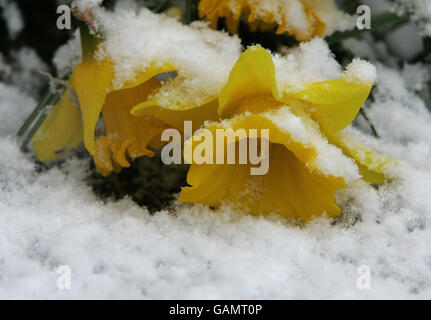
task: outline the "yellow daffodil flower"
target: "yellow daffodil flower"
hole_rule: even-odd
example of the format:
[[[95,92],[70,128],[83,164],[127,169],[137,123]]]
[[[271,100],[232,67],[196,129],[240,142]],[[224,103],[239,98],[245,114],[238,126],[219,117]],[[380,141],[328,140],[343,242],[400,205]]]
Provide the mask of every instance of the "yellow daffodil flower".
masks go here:
[[[118,91],[113,88],[114,73],[112,64],[108,58],[101,61],[86,57],[77,67],[73,73],[69,82],[77,101],[73,101],[70,96],[70,90],[67,90],[32,139],[33,148],[38,158],[42,161],[52,161],[63,155],[69,150],[78,146],[83,140],[86,148],[94,158],[97,168],[102,174],[107,175],[113,170],[129,166],[128,157],[135,158],[144,155],[152,155],[151,151],[147,148],[151,142],[166,126],[161,121],[148,117],[137,118],[130,115],[131,108],[146,99],[149,94],[160,86],[160,82],[155,78],[159,74],[176,70],[170,64],[150,65],[146,70],[138,74],[136,78],[126,82]],[[106,135],[95,138],[96,125],[102,113]]]
[[[205,128],[213,132],[219,129],[268,129],[269,133],[269,170],[266,175],[254,176],[250,174],[251,164],[199,164],[192,162],[188,177],[189,187],[183,188],[179,198],[180,201],[205,204],[214,207],[218,207],[226,203],[232,204],[255,215],[277,213],[289,218],[295,218],[306,221],[313,217],[325,214],[331,218],[340,214],[340,209],[334,201],[334,191],[346,187],[347,183],[362,177],[370,183],[382,182],[386,177],[392,160],[374,152],[343,131],[354,119],[370,93],[373,82],[356,79],[346,74],[337,79],[307,84],[304,89],[279,88],[277,84],[274,64],[271,55],[263,48],[255,45],[244,52],[230,73],[229,79],[219,95],[219,106],[218,113],[223,120],[207,124]],[[194,138],[188,140],[186,148],[195,149],[197,145]],[[235,139],[236,149],[241,139],[250,139],[250,136]]]
[[[252,31],[260,30],[263,31],[268,31],[276,28],[276,34],[288,33],[295,36],[298,41],[306,41],[313,37],[324,35],[326,25],[320,14],[320,11],[328,12],[328,10],[337,10],[332,0],[323,0],[319,1],[309,0],[289,0],[271,1],[249,0],[201,0],[199,4],[199,15],[209,21],[212,27],[216,29],[219,18],[225,18],[227,29],[234,34],[238,33],[238,27],[242,16],[248,22]]]

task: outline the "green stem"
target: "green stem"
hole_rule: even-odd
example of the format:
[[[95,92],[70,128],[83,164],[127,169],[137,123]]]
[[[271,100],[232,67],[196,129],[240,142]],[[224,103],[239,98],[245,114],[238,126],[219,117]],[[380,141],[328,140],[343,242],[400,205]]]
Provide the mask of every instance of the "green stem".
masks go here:
[[[107,0],[106,3],[106,8],[111,11],[113,11],[115,7],[116,3],[116,0]]]
[[[152,10],[155,13],[159,13],[163,11],[166,7],[168,4],[170,0],[162,0],[164,1],[160,1],[162,2]]]
[[[17,134],[18,138],[21,138],[42,110],[46,107],[49,100],[51,96],[51,93],[49,89],[45,94],[42,99],[35,108],[30,115],[25,121],[24,123],[19,130]]]
[[[80,28],[81,42],[83,61],[85,61],[92,60],[97,47],[101,40],[100,38],[90,32],[89,27],[85,22],[79,21],[78,20],[79,30]]]
[[[362,109],[361,107],[360,112],[360,113],[368,123],[373,134],[376,138],[379,138],[379,136],[376,129],[375,128],[373,124],[366,113],[363,107]]]
[[[26,137],[21,146],[21,151],[25,151],[27,146],[39,128],[47,117],[48,113],[46,110],[44,111],[43,111],[33,127],[31,129],[29,133]]]
[[[40,116],[39,117],[25,137],[23,142],[21,145],[21,150],[24,151],[31,140],[48,115],[47,107],[56,105],[63,93],[63,91],[59,91],[59,87],[55,87],[54,93],[50,89],[45,95],[41,101],[26,121],[18,133],[18,138],[22,138],[27,130],[31,125],[36,117]]]
[[[186,5],[185,23],[188,24],[190,24],[192,20],[192,10],[193,0],[187,0]]]

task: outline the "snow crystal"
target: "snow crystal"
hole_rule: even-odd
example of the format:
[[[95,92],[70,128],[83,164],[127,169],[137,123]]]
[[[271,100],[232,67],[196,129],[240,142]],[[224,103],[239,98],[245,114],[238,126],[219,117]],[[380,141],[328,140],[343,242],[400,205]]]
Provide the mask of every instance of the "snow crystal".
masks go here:
[[[299,142],[304,144],[308,144],[309,140],[307,136],[307,129],[301,117],[297,116],[293,114],[289,106],[281,107],[274,111],[269,111],[261,115],[269,119],[281,129],[287,132],[291,135],[292,139]]]
[[[374,83],[377,77],[377,70],[373,65],[366,61],[362,60],[356,57],[346,68],[344,75],[345,79],[350,82],[358,82],[362,84],[367,85]]]
[[[6,22],[6,26],[11,39],[15,39],[20,32],[21,32],[24,27],[24,22],[19,9],[16,3],[12,1],[8,0],[0,0],[0,6],[3,10],[3,18]]]
[[[73,37],[64,45],[58,48],[53,58],[53,62],[56,68],[58,77],[63,78],[72,73],[81,60],[82,52],[81,48],[80,35],[78,29],[73,35]]]
[[[38,71],[47,71],[48,69],[47,65],[43,62],[34,49],[27,47],[23,47],[16,51],[12,51],[9,58],[13,63],[6,64],[3,57],[0,54],[0,74],[3,80],[15,85],[21,88],[25,92],[32,95],[37,95],[42,86],[48,82]]]
[[[281,129],[289,133],[292,139],[316,150],[317,156],[312,162],[306,164],[310,169],[318,171],[328,176],[330,175],[344,178],[347,183],[360,178],[359,172],[357,167],[352,160],[345,156],[340,149],[335,146],[328,143],[327,139],[323,136],[317,123],[305,114],[298,116],[293,114],[290,107],[286,106],[274,111],[266,112],[263,115],[272,121]]]
[[[295,90],[303,89],[306,84],[312,82],[324,81],[341,76],[341,67],[334,58],[326,42],[319,37],[308,42],[301,43],[298,48],[287,50],[283,56],[276,54],[273,57],[276,73],[277,84],[280,91],[284,91],[286,87]]]
[[[334,1],[330,0],[326,1],[314,0],[307,0],[311,8],[316,11],[319,17],[325,24],[325,29],[324,36],[328,36],[337,31],[345,31],[353,29],[356,25],[356,17],[349,15],[346,13],[337,9]]]
[[[97,11],[96,19],[106,36],[106,40],[99,55],[103,57],[108,56],[114,63],[115,80],[114,84],[117,89],[126,81],[134,78],[139,72],[143,72],[152,64],[160,65],[168,63],[176,67],[178,74],[176,78],[165,83],[157,93],[152,97],[162,105],[171,107],[194,104],[200,104],[216,96],[226,81],[231,70],[241,52],[241,45],[238,37],[231,37],[224,33],[212,30],[204,22],[196,22],[188,26],[183,25],[172,18],[162,15],[155,15],[147,9],[143,9],[137,14],[132,10],[119,10],[115,13],[111,13],[101,10]]]
[[[19,94],[19,89],[13,86],[8,85],[0,82],[0,117],[1,121],[0,130],[0,136],[4,136],[9,134],[13,134],[17,132],[20,125],[23,120],[31,111],[36,105],[36,101],[29,97],[25,95]],[[14,110],[11,110],[11,106],[14,106]]]

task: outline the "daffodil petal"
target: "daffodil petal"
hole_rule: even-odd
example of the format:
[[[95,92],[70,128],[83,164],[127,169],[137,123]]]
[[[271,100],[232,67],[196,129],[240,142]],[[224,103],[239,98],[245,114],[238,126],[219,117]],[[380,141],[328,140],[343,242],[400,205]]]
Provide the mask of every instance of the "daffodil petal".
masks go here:
[[[219,95],[219,115],[229,115],[233,113],[233,108],[237,106],[242,99],[248,96],[270,93],[275,97],[278,97],[277,85],[275,75],[275,68],[270,52],[259,46],[253,46],[246,50],[240,57],[231,71],[229,78]]]
[[[199,107],[193,106],[189,108],[181,109],[177,110],[164,108],[159,105],[157,101],[147,101],[137,105],[131,110],[131,114],[138,117],[143,116],[151,116],[160,120],[172,127],[181,130],[184,128],[184,121],[192,121],[193,126],[193,130],[199,129],[205,121],[214,121],[218,119],[217,111],[218,107],[218,103],[216,99],[214,99],[209,102]]]
[[[84,130],[84,142],[86,147],[90,154],[94,155],[95,151],[94,143],[95,145],[95,129],[107,95],[110,89],[113,76],[112,64],[107,59],[100,62],[93,60],[87,60],[78,65],[71,78],[70,82],[78,97],[81,110]]]
[[[270,163],[269,172],[263,176],[250,176],[250,165],[192,165],[188,175],[188,182],[191,186],[182,189],[179,200],[184,202],[205,204],[214,207],[218,207],[224,204],[231,204],[254,215],[277,213],[285,217],[298,219],[306,221],[315,216],[322,216],[325,212],[327,216],[334,217],[340,215],[340,209],[334,201],[334,190],[345,187],[344,181],[310,173],[308,169],[284,146],[277,144],[270,144]]]
[[[193,158],[200,144],[205,143],[199,135],[206,137],[203,131],[197,133],[185,143],[184,159],[191,164],[187,180],[190,187],[183,188],[179,200],[185,202],[206,204],[217,208],[227,202],[235,205],[254,214],[267,214],[275,212],[287,217],[307,220],[313,216],[319,216],[325,213],[329,216],[336,216],[341,212],[334,200],[334,190],[347,187],[344,177],[321,172],[316,163],[318,152],[312,141],[307,142],[296,133],[292,133],[281,127],[269,117],[271,113],[239,115],[233,118],[219,122],[209,124],[204,128],[210,131],[209,137],[213,140],[209,147],[212,152],[212,163],[198,164]],[[251,138],[264,138],[260,129],[269,129],[270,152],[269,157],[269,170],[266,175],[258,176],[251,175],[252,166],[249,161],[245,164],[238,164],[239,146],[243,139],[250,139],[251,128],[255,130],[256,135]],[[228,143],[235,143],[236,164],[226,164],[227,146],[225,140],[217,140],[217,133],[218,129],[230,129],[237,133]],[[225,164],[217,164],[216,154],[219,147],[224,148]],[[243,129],[244,135],[239,135],[239,129]],[[299,125],[296,121],[294,127]]]
[[[130,114],[130,111],[133,106],[141,101],[145,100],[150,93],[159,86],[159,81],[154,78],[135,87],[112,92],[107,97],[102,112],[106,133],[105,137],[97,138],[102,141],[96,143],[100,144],[94,156],[96,162],[106,173],[111,171],[115,168],[111,162],[111,156],[115,163],[122,167],[126,167],[130,166],[128,157],[133,159],[144,155],[149,156],[153,156],[153,152],[147,148],[152,139],[162,131],[167,128],[165,124],[160,121],[149,116],[139,117],[135,117]]]
[[[245,135],[239,131],[244,131],[247,138],[254,130],[255,138],[262,138],[262,129],[268,130],[270,143],[280,144],[285,146],[289,150],[303,163],[306,165],[310,172],[316,172],[349,182],[360,178],[357,167],[354,162],[337,147],[329,143],[325,135],[323,135],[315,121],[305,114],[294,114],[290,107],[285,106],[276,111],[271,111],[258,114],[250,114],[240,115],[218,122],[207,124],[204,129],[212,134],[213,142],[213,162],[215,162],[217,147],[217,132],[219,129],[230,130],[225,132],[230,135],[230,142],[234,138],[238,142],[240,134]],[[206,131],[201,131],[196,133],[194,137],[186,141],[184,149],[184,159],[189,163],[194,163],[191,152],[205,139]],[[327,161],[329,156],[332,161]],[[333,165],[335,161],[337,165]]]
[[[369,95],[371,90],[371,85],[366,85],[355,82],[349,82],[343,79],[335,79],[326,81],[312,83],[308,84],[304,90],[297,92],[289,92],[287,101],[291,98],[299,99],[308,103],[306,106],[317,121],[325,128],[337,131],[345,128],[354,120],[360,109],[365,102]]]
[[[135,79],[128,81],[122,85],[121,89],[126,89],[135,87],[139,85],[144,82],[145,82],[158,75],[163,73],[167,73],[176,71],[176,69],[173,65],[169,63],[158,64],[153,63],[149,67],[144,70],[146,71],[141,72],[137,75]]]
[[[32,139],[32,145],[35,153],[40,161],[52,161],[64,155],[72,149],[77,147],[82,141],[83,137],[83,131],[80,113],[77,106],[74,105],[70,98],[68,91],[65,91],[62,97],[56,105],[51,110],[48,116],[42,124]]]
[[[371,149],[358,140],[352,133],[342,131],[344,132],[338,132],[327,135],[331,142],[341,148],[345,154],[356,160],[357,163],[364,180],[369,183],[375,184],[382,183],[395,176],[393,168],[397,165],[397,162],[391,159],[384,154],[380,154]]]
[[[294,139],[290,133],[281,129],[272,121],[265,116],[260,114],[256,115],[251,114],[245,117],[239,117],[228,120],[224,120],[223,123],[213,123],[204,128],[211,131],[213,138],[216,139],[218,129],[231,129],[234,131],[241,129],[245,130],[248,138],[249,130],[257,130],[257,134],[256,138],[261,138],[261,133],[260,129],[264,128],[269,130],[270,142],[284,145],[288,149],[299,159],[304,163],[312,164],[317,156],[317,152],[311,145],[305,144]],[[186,141],[187,147],[193,150],[201,143],[196,139],[190,139]],[[213,144],[214,147],[213,154],[216,155],[216,140]],[[185,160],[190,163],[194,162],[185,155]],[[238,141],[238,137],[234,138]]]

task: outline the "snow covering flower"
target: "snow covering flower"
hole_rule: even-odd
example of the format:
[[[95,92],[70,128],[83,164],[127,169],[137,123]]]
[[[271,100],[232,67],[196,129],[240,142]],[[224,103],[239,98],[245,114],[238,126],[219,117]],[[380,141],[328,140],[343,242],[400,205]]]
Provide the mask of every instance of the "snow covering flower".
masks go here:
[[[369,94],[374,81],[375,69],[365,61],[354,61],[340,78],[326,81],[308,83],[303,90],[293,90],[286,86],[279,88],[276,80],[275,67],[271,54],[259,46],[253,46],[243,53],[230,73],[229,79],[219,95],[219,107],[218,112],[222,120],[207,124],[205,128],[215,133],[217,129],[234,129],[270,129],[269,172],[263,176],[250,176],[250,164],[200,164],[192,163],[188,176],[188,183],[192,186],[183,188],[179,198],[180,201],[205,204],[216,208],[226,203],[232,203],[253,214],[267,214],[275,212],[287,217],[307,220],[314,216],[319,216],[325,213],[331,217],[339,215],[341,210],[334,201],[334,190],[346,187],[346,183],[360,178],[358,166],[365,180],[373,183],[382,182],[385,177],[385,167],[391,160],[374,152],[341,131],[353,121]],[[191,149],[195,147],[194,138],[187,141]]]
[[[209,21],[212,27],[216,29],[219,18],[225,18],[227,29],[234,34],[238,33],[238,28],[241,18],[244,18],[248,23],[252,31],[260,30],[263,31],[268,31],[276,28],[276,34],[288,33],[295,36],[298,41],[306,41],[313,37],[326,35],[334,31],[334,25],[337,24],[339,29],[346,29],[350,23],[345,20],[349,20],[349,16],[338,10],[332,0],[268,0],[202,0],[199,4],[199,15]]]
[[[130,165],[129,160],[142,156],[153,156],[152,148],[162,147],[159,134],[166,128],[184,129],[184,121],[193,121],[193,131],[203,126],[213,132],[223,129],[258,129],[269,129],[269,171],[264,176],[252,176],[252,164],[198,164],[192,161],[188,177],[189,187],[183,188],[179,200],[184,202],[205,204],[216,208],[229,202],[252,214],[267,214],[275,212],[287,217],[305,220],[325,214],[332,217],[341,212],[334,200],[334,191],[361,177],[371,183],[380,183],[386,178],[389,159],[370,150],[344,129],[353,121],[369,94],[375,79],[375,68],[367,62],[354,60],[342,75],[337,71],[339,66],[332,60],[329,49],[321,38],[299,45],[301,60],[294,54],[285,58],[271,54],[260,46],[251,47],[240,55],[240,44],[238,39],[210,29],[204,24],[198,23],[191,26],[184,26],[174,20],[143,10],[137,15],[124,11],[117,16],[101,12],[99,17],[106,40],[84,57],[73,73],[69,81],[71,90],[66,91],[33,138],[33,148],[41,161],[54,160],[83,141],[87,149],[93,157],[98,171],[105,176]],[[101,114],[105,132],[96,136],[96,128]],[[193,136],[185,146],[193,150],[196,146]],[[321,62],[315,60],[317,51],[322,57]],[[260,137],[245,136],[248,141]],[[242,141],[236,139],[235,147]]]
[[[154,77],[158,74],[171,71],[173,67],[167,64],[159,65],[153,65],[142,72],[134,79],[124,83],[122,87],[117,90],[113,89],[113,68],[110,59],[98,61],[90,57],[83,60],[74,71],[69,82],[77,98],[75,104],[71,98],[68,90],[53,108],[46,119],[33,138],[32,142],[35,153],[41,161],[52,161],[79,145],[83,140],[87,149],[94,158],[97,168],[102,174],[107,175],[111,172],[130,165],[127,157],[134,158],[144,155],[152,156],[152,151],[148,149],[152,139],[160,133],[166,127],[162,122],[150,117],[137,118],[130,115],[130,109],[137,104],[145,100],[148,95],[155,89],[160,86],[160,82]],[[105,135],[95,138],[96,126],[101,113],[103,117]]]
[[[186,26],[173,19],[143,9],[138,16],[131,11],[122,11],[117,15],[107,12],[99,12],[101,26],[105,37],[104,41],[93,47],[91,52],[74,71],[69,82],[76,94],[79,106],[74,105],[68,91],[50,112],[47,118],[34,137],[32,143],[36,154],[41,161],[50,161],[56,159],[78,145],[83,140],[86,148],[94,158],[98,171],[105,175],[130,165],[128,159],[154,154],[149,148],[160,147],[159,133],[168,127],[181,129],[185,120],[192,120],[194,129],[199,128],[205,120],[217,120],[217,93],[223,85],[231,67],[240,53],[240,40],[212,30],[203,24]],[[101,114],[105,131],[103,136],[95,137],[96,127]],[[175,77],[161,82],[157,76],[175,72]],[[131,114],[131,109],[138,105],[140,110]],[[188,39],[186,47],[182,39]]]

